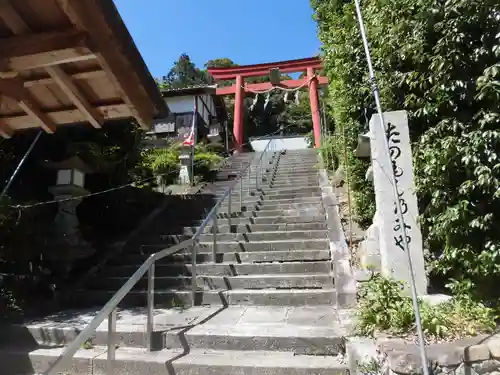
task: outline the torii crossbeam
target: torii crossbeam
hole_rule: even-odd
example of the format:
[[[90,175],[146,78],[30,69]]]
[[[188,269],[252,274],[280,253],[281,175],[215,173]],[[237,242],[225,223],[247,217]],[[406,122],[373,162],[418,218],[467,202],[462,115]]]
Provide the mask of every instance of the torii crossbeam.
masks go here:
[[[289,89],[298,88],[307,85],[309,88],[309,93],[315,143],[315,147],[320,147],[320,114],[318,94],[318,86],[328,84],[328,78],[316,75],[316,71],[322,69],[322,64],[321,59],[317,57],[269,63],[223,68],[209,68],[208,71],[216,81],[223,80],[237,80],[233,86],[217,88],[216,95],[235,95],[234,122],[233,131],[237,149],[241,150],[243,142],[244,128],[243,118],[244,110],[243,105],[245,93],[255,91],[268,90],[273,87],[281,87]],[[267,76],[274,69],[279,70],[279,73],[285,73],[306,72],[306,78],[295,80],[287,80],[276,83],[269,82],[254,84],[245,84],[244,79],[250,77]]]

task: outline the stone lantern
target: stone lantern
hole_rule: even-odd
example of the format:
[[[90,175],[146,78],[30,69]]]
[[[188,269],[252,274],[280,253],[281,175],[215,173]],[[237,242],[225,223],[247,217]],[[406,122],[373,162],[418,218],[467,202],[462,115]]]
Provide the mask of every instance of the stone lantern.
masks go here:
[[[360,158],[369,158],[371,155],[370,134],[371,133],[367,133],[365,134],[359,134],[358,137],[358,143],[355,151],[355,155]]]
[[[78,259],[86,258],[96,252],[89,243],[82,238],[78,218],[76,214],[76,209],[80,203],[83,197],[89,193],[84,187],[86,174],[94,173],[95,172],[78,157],[74,157],[58,162],[48,161],[42,164],[47,169],[57,170],[57,174],[56,185],[50,187],[49,190],[54,195],[54,199],[58,201],[58,210],[54,222],[54,239],[52,248],[46,257],[59,266],[65,276],[70,272],[73,265]]]

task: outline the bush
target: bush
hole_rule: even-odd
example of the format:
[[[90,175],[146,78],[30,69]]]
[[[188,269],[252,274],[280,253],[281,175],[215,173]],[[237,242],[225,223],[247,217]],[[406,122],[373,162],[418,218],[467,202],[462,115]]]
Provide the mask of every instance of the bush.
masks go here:
[[[194,171],[195,175],[199,176],[206,181],[211,180],[212,176],[212,173],[217,166],[223,159],[221,156],[215,153],[206,151],[204,152],[195,150],[194,161]]]
[[[335,138],[332,136],[327,136],[323,138],[320,149],[320,152],[325,164],[325,168],[330,171],[335,171],[339,166],[339,158],[336,152],[335,142]]]
[[[411,298],[402,294],[403,284],[384,277],[379,274],[374,274],[372,279],[361,286],[358,313],[358,333],[370,336],[378,331],[382,331],[397,335],[405,336],[415,332],[415,317]],[[453,337],[454,338],[473,335],[483,332],[491,332],[495,327],[495,316],[492,309],[473,301],[468,296],[458,296],[450,301],[436,306],[432,306],[420,300],[421,321],[425,334],[435,338]]]
[[[142,160],[139,167],[146,170],[140,174],[149,177],[148,175],[153,176],[160,177],[162,184],[167,185],[173,184],[178,177],[180,169],[179,157],[180,153],[178,147],[173,146],[165,149],[155,149],[144,151],[142,156]]]
[[[406,109],[409,114],[410,135],[413,145],[415,173],[423,237],[429,252],[428,264],[432,280],[460,289],[467,285],[467,290],[475,296],[498,303],[500,299],[500,290],[497,286],[500,279],[500,159],[500,116],[497,109],[500,96],[500,39],[497,16],[500,12],[498,0],[449,0],[440,2],[435,0],[368,0],[363,2],[363,13],[384,111]],[[324,69],[329,78],[328,105],[336,123],[344,127],[348,154],[348,163],[357,219],[370,221],[373,210],[373,188],[363,180],[369,162],[357,160],[353,154],[358,134],[365,131],[364,109],[375,109],[368,76],[368,72],[353,3],[337,0],[312,0],[324,53]],[[336,131],[342,135],[340,126]]]

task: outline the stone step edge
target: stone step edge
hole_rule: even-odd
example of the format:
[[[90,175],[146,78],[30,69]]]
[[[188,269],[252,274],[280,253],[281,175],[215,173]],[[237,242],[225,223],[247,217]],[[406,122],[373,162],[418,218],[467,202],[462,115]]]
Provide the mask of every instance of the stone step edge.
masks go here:
[[[318,277],[324,277],[333,278],[333,274],[321,272],[322,273],[312,273],[308,272],[303,274],[302,273],[296,274],[285,273],[275,274],[263,274],[241,275],[230,275],[226,276],[212,275],[208,275],[198,274],[196,278],[205,279],[229,279],[227,280],[236,279],[284,279],[282,278],[291,279],[302,279]],[[191,276],[183,275],[177,276],[155,276],[155,280],[175,280],[182,279],[191,280]],[[127,281],[130,277],[112,276],[107,276],[98,280],[123,280]],[[294,287],[289,288],[284,289],[294,289]],[[147,276],[143,277],[147,279]]]
[[[290,230],[286,231],[282,230],[274,231],[256,231],[245,233],[217,233],[220,234],[231,234],[235,235],[244,234],[248,235],[251,234],[273,234],[288,233],[292,234],[297,233],[325,233],[329,230],[327,229],[307,229],[303,230]],[[185,235],[190,236],[190,234],[158,234],[161,236],[183,236]],[[200,235],[212,235],[212,233],[203,233]]]
[[[260,256],[270,257],[272,255],[277,255],[277,256],[289,254],[290,255],[297,255],[305,252],[304,256],[310,255],[314,253],[324,252],[326,254],[331,254],[329,249],[304,249],[302,250],[276,250],[272,252],[272,253],[268,251],[264,252],[254,251],[256,252],[247,252],[243,251],[237,252],[217,252],[215,256],[225,256],[238,254],[239,257],[243,254],[248,255],[257,258]],[[248,264],[275,263],[281,263],[286,262],[277,260],[273,261],[272,260],[268,261],[248,262]],[[179,255],[191,255],[191,251],[187,252],[179,252],[166,257],[164,258],[168,258]],[[136,254],[124,254],[123,253],[124,257],[131,256],[139,256],[144,257],[144,260],[147,259],[147,255],[143,255],[139,253]],[[197,252],[197,255],[202,256],[211,256],[212,252],[208,251],[203,252]],[[295,263],[303,261],[302,259],[297,259],[297,261],[289,261],[289,263]],[[214,264],[210,262],[197,262],[197,264],[206,264],[204,263]],[[327,256],[329,257],[324,259],[328,261],[331,260],[329,255]],[[308,258],[304,258],[305,261],[309,262]],[[152,246],[150,245],[142,245],[145,246]]]
[[[290,373],[304,375],[308,373],[313,373],[317,375],[345,375],[349,374],[348,366],[336,357],[325,356],[296,355],[291,352],[228,351],[199,349],[192,349],[186,356],[183,349],[163,350],[156,352],[148,352],[144,349],[136,348],[117,348],[115,361],[116,369],[121,370],[130,375],[139,375],[149,366],[152,371],[164,369],[167,362],[179,374],[203,373],[198,370],[193,372],[196,368],[217,370],[219,375],[241,374],[271,374],[284,375]],[[81,349],[76,352],[71,362],[63,372],[72,367],[73,364],[79,363],[80,365],[74,367],[77,372],[71,372],[78,375],[86,375],[90,373],[101,373],[105,368],[107,357],[107,348],[98,346],[91,349]],[[27,361],[31,361],[26,357],[46,357],[45,363],[52,362],[63,353],[64,348],[48,349],[43,348],[30,351],[22,350],[0,350],[0,355],[7,355],[11,353],[18,357],[23,356]],[[35,375],[43,375],[40,370],[47,371],[37,368]],[[86,373],[76,370],[83,367],[87,367]],[[246,369],[241,372],[236,369]],[[145,366],[135,365],[140,363]],[[17,375],[28,375],[26,374],[13,374]]]
[[[229,295],[232,294],[252,294],[256,295],[263,294],[294,294],[301,295],[299,294],[322,293],[335,293],[336,290],[333,286],[329,288],[314,289],[316,288],[286,289],[267,288],[261,289],[220,289],[204,290],[198,289],[196,293],[202,293],[218,295],[223,294]],[[171,293],[186,295],[193,293],[189,290],[172,288],[164,288],[161,290],[155,290],[155,294],[159,295],[164,294],[173,294]],[[131,290],[128,294],[135,295],[147,295],[147,290],[142,290]],[[114,295],[117,291],[113,290],[102,289],[97,291],[104,292]],[[80,289],[76,289],[75,292],[91,292],[96,290]]]

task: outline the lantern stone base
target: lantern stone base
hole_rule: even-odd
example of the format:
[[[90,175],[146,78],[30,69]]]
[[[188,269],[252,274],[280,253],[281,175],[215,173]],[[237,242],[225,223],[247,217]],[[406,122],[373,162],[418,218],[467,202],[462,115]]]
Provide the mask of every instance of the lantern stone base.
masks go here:
[[[50,190],[56,200],[60,201],[58,209],[53,225],[53,239],[49,250],[45,257],[53,264],[54,269],[63,277],[68,276],[76,262],[77,261],[88,257],[95,253],[95,249],[82,237],[78,218],[76,214],[76,209],[81,201],[81,197],[87,195],[88,191],[80,187],[73,185],[61,185],[51,187]]]

